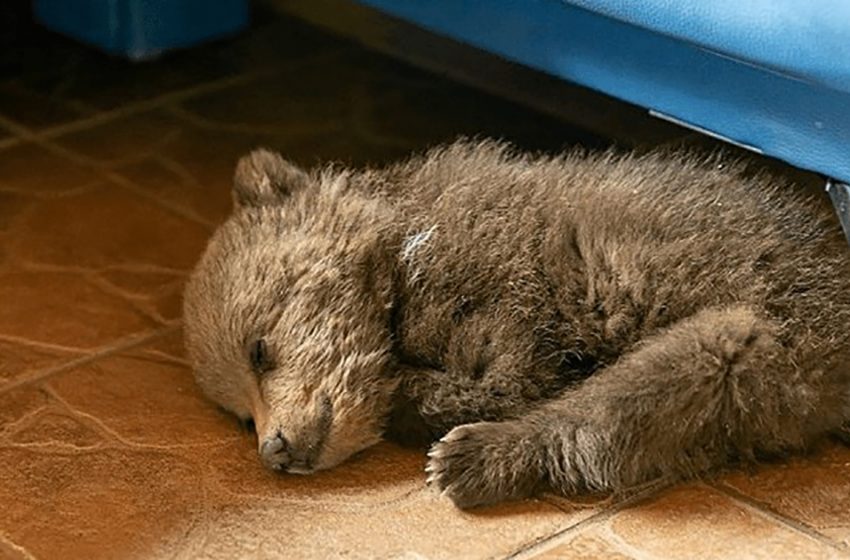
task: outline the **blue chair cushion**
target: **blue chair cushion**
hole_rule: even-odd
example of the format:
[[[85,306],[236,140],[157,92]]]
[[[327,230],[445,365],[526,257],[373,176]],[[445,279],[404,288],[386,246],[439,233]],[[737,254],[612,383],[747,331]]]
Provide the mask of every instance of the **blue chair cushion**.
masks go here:
[[[822,84],[841,91],[850,92],[850,0],[643,0],[635,1],[613,0],[564,0],[569,4],[691,43],[715,52],[796,78]]]

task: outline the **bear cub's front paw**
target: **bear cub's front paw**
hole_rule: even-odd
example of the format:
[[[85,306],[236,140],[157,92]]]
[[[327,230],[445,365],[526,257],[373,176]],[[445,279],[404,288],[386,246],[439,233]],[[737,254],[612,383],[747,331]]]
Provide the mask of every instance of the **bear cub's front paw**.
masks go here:
[[[530,496],[542,479],[537,458],[539,451],[533,441],[507,422],[482,422],[456,427],[431,448],[426,469],[429,484],[435,486],[459,508],[470,508]]]

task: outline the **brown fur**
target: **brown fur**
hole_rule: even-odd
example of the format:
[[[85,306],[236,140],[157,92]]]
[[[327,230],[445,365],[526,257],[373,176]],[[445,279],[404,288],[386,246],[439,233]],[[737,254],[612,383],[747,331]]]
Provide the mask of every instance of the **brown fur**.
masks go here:
[[[269,151],[256,151],[239,162],[234,190],[235,214],[217,231],[187,287],[185,306],[187,345],[199,383],[210,397],[243,418],[255,417],[263,459],[269,466],[301,473],[332,466],[387,434],[398,438],[446,436],[432,447],[428,468],[432,482],[462,507],[527,496],[547,485],[562,493],[628,488],[658,476],[689,476],[714,470],[732,460],[802,449],[826,432],[840,429],[850,418],[850,261],[839,227],[830,212],[790,185],[717,156],[586,154],[578,151],[559,157],[531,157],[494,142],[458,142],[386,169],[358,171],[328,168],[308,175]],[[250,352],[260,337],[267,343],[268,366],[252,372]]]

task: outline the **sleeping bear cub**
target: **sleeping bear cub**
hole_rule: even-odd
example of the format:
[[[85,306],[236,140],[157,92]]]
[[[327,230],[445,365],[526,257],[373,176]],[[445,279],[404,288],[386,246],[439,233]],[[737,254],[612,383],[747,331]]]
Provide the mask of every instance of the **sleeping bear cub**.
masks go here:
[[[269,151],[257,150],[241,159],[234,178],[234,213],[214,234],[185,291],[186,345],[198,382],[208,396],[240,418],[255,420],[260,460],[269,468],[298,474],[330,468],[384,437],[430,438],[429,481],[462,508],[521,498],[547,488],[562,493],[628,489],[657,477],[694,477],[727,464],[805,448],[824,434],[845,430],[850,417],[850,254],[832,211],[790,184],[717,156],[588,154],[578,151],[557,157],[532,156],[493,141],[460,141],[386,168],[359,170],[328,167],[308,173]]]

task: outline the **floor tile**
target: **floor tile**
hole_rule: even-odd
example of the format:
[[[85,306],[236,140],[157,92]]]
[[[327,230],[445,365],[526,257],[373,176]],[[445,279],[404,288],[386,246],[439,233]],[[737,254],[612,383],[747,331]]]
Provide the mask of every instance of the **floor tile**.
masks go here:
[[[166,155],[157,155],[132,163],[121,166],[115,170],[119,175],[151,196],[176,207],[210,225],[220,223],[230,214],[232,207],[231,190],[232,178],[238,158],[255,146],[239,142],[228,144],[217,139],[213,142],[203,141],[201,134],[194,135],[183,129],[180,139],[171,144]],[[205,158],[199,159],[196,154],[206,152]]]
[[[128,267],[126,268],[108,268],[100,269],[97,276],[100,281],[129,301],[137,308],[142,309],[146,315],[153,318],[161,323],[168,323],[178,320],[182,314],[182,295],[186,279],[186,272],[182,270],[153,269],[148,271],[143,267]]]
[[[32,131],[39,131],[71,121],[91,116],[96,113],[91,109],[65,100],[61,95],[40,93],[26,88],[18,80],[4,83],[0,80],[0,114],[25,127]]]
[[[580,143],[585,146],[602,145],[600,139],[549,117],[527,111],[519,106],[481,93],[472,89],[458,89],[453,83],[425,74],[400,70],[394,74],[381,73],[368,81],[359,98],[359,120],[371,135],[388,141],[393,140],[410,149],[418,149],[422,146],[453,140],[457,136],[488,136],[507,140],[531,150],[557,151]],[[455,113],[463,118],[447,120],[434,117],[449,112]]]
[[[5,437],[13,431],[13,426],[25,420],[46,407],[51,399],[44,389],[36,387],[26,387],[7,393],[0,394],[0,436]]]
[[[84,188],[101,180],[96,171],[89,166],[57,156],[34,144],[24,143],[0,151],[0,191],[17,193],[26,196],[37,196],[56,195],[76,189]]]
[[[100,126],[66,135],[55,141],[64,147],[96,163],[110,169],[128,183],[164,204],[179,208],[186,213],[208,223],[218,223],[230,212],[231,180],[238,158],[254,147],[261,145],[276,146],[275,142],[267,135],[199,128],[164,111],[151,111],[115,120]]]
[[[737,473],[724,477],[721,483],[785,516],[800,522],[850,548],[850,448],[835,443],[812,457],[791,459],[787,462],[762,466],[755,474]]]
[[[0,273],[0,301],[6,302],[0,308],[0,335],[24,340],[28,344],[45,347],[49,350],[58,346],[60,350],[70,352],[94,349],[126,336],[151,329],[157,326],[156,322],[128,304],[124,298],[106,292],[84,274],[60,271],[16,271]]]
[[[497,134],[531,149],[554,149],[580,140],[587,144],[596,140],[565,125],[555,125],[543,116],[533,116],[516,106],[455,85],[438,78],[431,78],[371,54],[338,55],[333,59],[336,70],[330,75],[322,65],[286,69],[208,94],[201,94],[172,106],[116,119],[105,124],[65,135],[54,141],[90,161],[110,168],[136,186],[211,223],[217,223],[230,211],[230,181],[238,158],[259,145],[278,150],[298,164],[308,167],[334,162],[356,165],[387,163],[427,147],[465,135]],[[450,108],[457,115],[450,120],[438,117]]]
[[[13,379],[18,379],[28,377],[38,371],[69,361],[82,355],[81,351],[68,348],[61,348],[41,345],[30,341],[20,340],[12,341],[0,339],[0,388]]]
[[[575,536],[570,536],[557,544],[530,557],[530,560],[632,560],[632,556],[618,549],[615,544],[611,543],[602,532],[596,528],[581,532]]]
[[[285,119],[276,121],[270,117],[262,127],[246,124],[237,126],[187,114],[169,115],[161,110],[116,120],[106,125],[66,135],[56,141],[64,147],[80,154],[89,160],[110,169],[132,185],[165,204],[176,207],[206,223],[215,224],[223,220],[231,211],[231,188],[234,169],[239,158],[258,146],[279,150],[288,158],[309,167],[341,160],[359,164],[389,160],[386,148],[359,139],[355,130],[327,128],[323,125],[311,126],[306,121],[301,134],[292,129],[299,124]],[[408,150],[397,149],[395,156],[399,157]]]
[[[177,216],[153,202],[139,197],[113,185],[101,184],[86,191],[56,199],[42,201],[17,223],[15,234],[9,243],[8,250],[20,262],[27,264],[90,269],[148,267],[152,270],[187,271],[194,265],[206,243],[209,233],[207,228]]]
[[[32,560],[33,556],[24,548],[11,541],[6,535],[0,533],[0,557],[1,557],[7,560]]]
[[[299,61],[341,49],[346,43],[292,19],[271,16],[261,8],[255,11],[250,33],[218,41],[203,48],[172,51],[154,61],[134,62],[103,54],[96,50],[30,24],[32,31],[4,49],[0,55],[0,82],[3,76],[14,76],[19,88],[42,98],[58,98],[93,111],[113,109],[173,92],[184,90],[232,76],[282,66],[289,60]],[[25,119],[23,124],[33,124]]]
[[[105,181],[91,166],[78,164],[30,143],[0,151],[0,295],[5,303],[0,309],[0,346],[5,350],[0,365],[0,384],[27,377],[38,370],[56,366],[125,337],[154,328],[179,317],[184,280],[207,241],[209,230],[202,225],[180,217],[162,206]]]
[[[47,446],[54,446],[58,448],[87,449],[98,447],[105,442],[103,435],[79,419],[67,414],[66,410],[49,410],[37,413],[31,418],[21,424],[8,439],[13,444]]]
[[[412,69],[388,59],[360,51],[349,51],[332,60],[335,71],[328,74],[325,65],[311,65],[265,77],[256,82],[208,95],[203,95],[181,103],[181,109],[200,122],[213,126],[251,131],[276,131],[292,138],[293,159],[310,165],[309,158],[336,159],[332,153],[312,150],[297,150],[301,137],[357,134],[361,144],[378,144],[384,148],[380,160],[394,159],[407,151],[451,140],[460,135],[493,135],[511,140],[531,149],[551,149],[578,142],[591,144],[600,140],[573,127],[527,111],[514,104],[488,96],[474,89],[461,87],[444,78]],[[339,154],[354,163],[364,162],[356,152]],[[448,112],[454,114],[452,119],[438,118]],[[234,98],[245,101],[236,105]],[[287,98],[285,105],[276,101]]]
[[[3,408],[0,418],[0,447],[11,446],[73,450],[81,450],[94,448],[106,443],[107,439],[88,419],[69,411],[66,405],[60,400],[45,386],[32,384],[26,387],[17,388],[0,395],[0,404]]]
[[[92,162],[103,167],[113,167],[138,161],[151,154],[168,149],[171,142],[181,133],[181,125],[162,110],[153,109],[108,120],[105,123],[69,132],[53,140],[54,143],[79,155],[86,161]]]
[[[159,205],[93,176],[84,166],[64,165],[68,161],[28,145],[18,153],[0,152],[0,169],[14,159],[19,167],[0,177],[5,192],[0,191],[0,295],[5,303],[0,309],[0,344],[8,348],[0,367],[0,382],[28,375],[36,369],[55,366],[83,352],[95,350],[132,334],[148,331],[180,317],[180,297],[186,276],[205,245],[209,232],[205,226],[180,217]],[[37,170],[44,166],[57,178],[49,191],[31,183],[20,160],[28,160]]]
[[[4,149],[11,145],[15,145],[19,143],[19,139],[9,130],[0,125],[0,150]]]
[[[0,530],[9,540],[38,558],[151,558],[160,550],[171,548],[180,537],[172,533],[174,528],[191,524],[207,505],[203,488],[193,482],[196,465],[182,458],[158,450],[113,448],[77,449],[64,446],[29,446],[8,444],[0,446],[0,503],[5,504]]]
[[[380,504],[391,503],[425,488],[425,455],[420,451],[404,449],[389,443],[383,443],[366,450],[332,470],[319,472],[309,476],[280,475],[264,468],[257,457],[256,438],[252,433],[209,450],[210,464],[214,466],[207,474],[211,484],[230,497],[281,504],[290,504],[294,507],[340,507],[360,510]]]
[[[751,510],[719,492],[700,485],[689,485],[668,491],[647,503],[624,510],[613,517],[608,523],[613,534],[628,546],[651,555],[672,559],[726,559],[730,558],[769,559],[782,558],[813,559],[842,558],[846,556],[834,548]]]
[[[0,502],[15,503],[0,521],[0,534],[38,557],[109,557],[116,554],[152,558],[229,558],[234,556],[320,558],[344,556],[402,558],[487,558],[507,555],[547,535],[573,525],[597,511],[594,505],[577,505],[570,510],[537,500],[462,513],[425,484],[424,454],[383,442],[334,469],[311,476],[281,475],[263,468],[257,458],[255,436],[239,429],[236,422],[202,397],[186,365],[156,357],[178,358],[182,351],[178,332],[147,344],[50,377],[42,389],[25,386],[0,397]],[[3,413],[3,397],[15,404]],[[42,538],[49,527],[51,538]]]
[[[150,359],[140,355],[114,355],[92,362],[53,377],[48,382],[49,386],[74,410],[94,419],[126,443],[164,448],[198,445],[210,445],[240,438],[237,421],[221,412],[204,398],[197,387],[189,369],[183,365]],[[248,447],[254,451],[256,445],[252,441]]]
[[[34,202],[32,198],[23,194],[11,192],[5,192],[0,189],[0,236],[7,234],[13,223],[17,220],[32,206]],[[0,266],[4,262],[0,260]]]
[[[206,522],[195,525],[177,551],[177,558],[205,557],[212,558],[231,558],[247,554],[255,558],[346,558],[477,559],[505,557],[524,544],[559,529],[572,521],[561,512],[547,505],[535,502],[500,507],[477,513],[462,513],[431,492],[423,491],[400,501],[364,511],[327,508],[319,510],[304,508],[286,510],[262,503],[248,502],[224,505],[208,516]]]
[[[163,336],[159,336],[144,345],[134,347],[122,352],[122,356],[126,356],[135,358],[139,357],[149,361],[158,362],[163,362],[167,364],[174,364],[188,367],[188,361],[185,357],[185,349],[182,328],[176,327]]]
[[[343,130],[352,111],[352,96],[364,82],[368,73],[375,70],[369,62],[375,59],[356,51],[350,55],[341,54],[333,60],[335,71],[330,75],[322,65],[305,64],[289,69],[283,67],[277,72],[251,82],[209,94],[204,94],[182,102],[180,106],[198,125],[236,132],[288,134],[294,136],[309,134],[314,127],[330,130]],[[280,103],[280,99],[286,99],[286,103]]]

